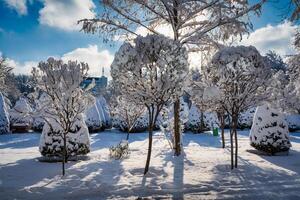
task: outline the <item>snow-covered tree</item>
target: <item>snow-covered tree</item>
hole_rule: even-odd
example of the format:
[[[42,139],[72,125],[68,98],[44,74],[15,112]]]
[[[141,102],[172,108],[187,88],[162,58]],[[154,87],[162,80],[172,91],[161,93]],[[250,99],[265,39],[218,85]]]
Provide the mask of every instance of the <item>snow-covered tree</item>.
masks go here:
[[[191,1],[173,0],[106,0],[100,2],[102,9],[95,19],[83,19],[78,22],[82,24],[83,31],[87,33],[99,33],[103,35],[104,41],[120,39],[125,39],[130,40],[135,37],[147,33],[159,35],[161,32],[184,45],[191,52],[197,52],[201,51],[202,54],[209,54],[220,46],[219,41],[226,41],[233,36],[240,36],[253,27],[247,15],[252,11],[259,15],[262,4],[268,0],[261,0],[251,6],[248,1],[244,0],[240,1],[224,0],[195,0]],[[180,133],[180,122],[179,118],[180,106],[179,97],[178,97],[174,104],[174,137],[178,146],[175,147],[176,156],[179,155],[181,150],[179,145]]]
[[[218,123],[221,129],[222,145],[223,148],[225,148],[225,139],[224,135],[225,123],[225,111],[222,105],[223,105],[223,100],[218,94],[218,90],[212,85],[211,80],[208,79],[205,74],[195,71],[196,73],[191,74],[191,77],[189,85],[189,92],[191,96],[193,103],[197,106],[200,111],[200,122],[199,124],[200,126],[198,130],[201,132],[208,127],[212,126],[211,125],[204,122],[205,115],[205,111],[208,111],[217,113],[217,116],[219,123]],[[215,121],[213,123],[216,125]],[[193,122],[197,122],[197,119],[196,121]],[[192,125],[192,123],[189,124]]]
[[[119,96],[117,99],[117,104],[113,109],[113,113],[115,117],[119,122],[119,125],[122,130],[126,130],[127,131],[127,135],[126,140],[130,139],[129,138],[129,134],[136,125],[138,121],[142,116],[145,112],[145,106],[141,104],[136,104],[130,100],[126,100],[126,96]]]
[[[32,126],[33,119],[31,115],[32,111],[32,109],[26,97],[20,97],[20,98],[16,103],[14,107],[9,111],[10,115],[10,119],[11,125],[17,124],[21,124],[25,126],[30,127]]]
[[[55,144],[60,146],[59,152],[62,159],[62,173],[65,174],[65,163],[70,153],[72,155],[73,151],[69,152],[69,145],[72,144],[72,149],[73,147],[81,149],[82,148],[78,144],[84,144],[84,151],[79,151],[85,153],[89,152],[89,141],[87,128],[83,120],[82,115],[87,107],[94,99],[79,86],[87,74],[88,68],[88,64],[70,61],[64,64],[62,60],[55,60],[54,58],[50,58],[45,62],[40,62],[38,68],[33,68],[32,72],[38,91],[43,92],[45,96],[42,101],[38,102],[40,103],[39,109],[35,111],[41,115],[39,116],[43,117],[47,125],[44,126],[41,138],[41,143],[40,150],[43,155],[48,155],[46,152],[54,147]],[[45,136],[49,136],[53,142],[53,145],[48,145],[48,140]],[[60,138],[60,141],[55,139]],[[77,143],[74,143],[73,138]]]
[[[291,144],[289,140],[289,136],[288,125],[283,114],[273,109],[266,105],[262,106],[259,106],[256,110],[253,122],[253,125],[250,132],[250,142],[251,146],[255,147],[256,149],[264,151],[272,155],[277,152],[288,151],[291,146]]]
[[[288,61],[288,68],[286,74],[287,75],[289,81],[288,81],[287,85],[285,80],[284,85],[285,86],[282,90],[281,101],[285,108],[290,112],[300,114],[300,63],[300,42],[299,44],[300,38],[300,31],[298,31],[295,36],[294,45],[298,52],[294,55],[289,58]]]
[[[122,96],[136,104],[144,105],[147,108],[149,117],[149,145],[147,159],[144,174],[148,172],[150,162],[152,145],[152,133],[159,114],[165,103],[182,94],[182,86],[188,72],[187,55],[186,49],[176,42],[163,36],[155,35],[149,35],[145,37],[138,37],[134,40],[134,44],[124,43],[116,54],[113,62],[111,66],[111,75]]]
[[[285,72],[287,68],[287,64],[283,61],[282,57],[274,51],[271,51],[267,52],[264,58],[266,63],[266,64],[270,65],[270,66],[273,70],[277,72],[278,71],[283,70],[281,71]]]
[[[4,98],[1,92],[0,93],[0,135],[3,134],[9,133],[10,131],[10,125],[9,118],[6,105]]]
[[[2,91],[6,89],[7,85],[5,83],[5,79],[9,74],[11,72],[12,68],[8,66],[8,65],[5,58],[4,57],[0,55],[0,91]]]
[[[204,72],[209,79],[219,91],[219,95],[223,103],[222,105],[224,109],[231,117],[231,129],[230,133],[231,149],[231,167],[234,167],[233,137],[234,137],[235,143],[235,167],[237,167],[238,149],[238,140],[237,135],[238,117],[240,113],[256,105],[260,102],[267,98],[268,94],[266,90],[271,70],[264,62],[263,58],[254,46],[247,47],[243,46],[237,46],[235,47],[227,47],[222,49],[214,55],[210,65]]]

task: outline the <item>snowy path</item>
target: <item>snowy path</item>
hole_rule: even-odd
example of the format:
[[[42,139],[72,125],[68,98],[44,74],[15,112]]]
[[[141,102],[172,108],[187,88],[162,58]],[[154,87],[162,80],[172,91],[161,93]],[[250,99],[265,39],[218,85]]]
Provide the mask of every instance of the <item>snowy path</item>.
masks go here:
[[[67,175],[62,179],[60,175],[61,163],[41,163],[35,160],[40,156],[38,150],[39,134],[0,135],[0,199],[74,199],[135,199],[139,197],[146,197],[156,199],[261,199],[300,199],[300,133],[293,133],[291,137],[293,146],[289,156],[279,156],[273,157],[261,156],[246,152],[250,149],[248,137],[248,131],[240,131],[239,139],[240,153],[238,169],[230,171],[230,152],[221,148],[220,138],[206,134],[198,135],[187,133],[183,136],[184,144],[184,156],[174,157],[162,133],[156,133],[154,137],[153,151],[150,170],[147,176],[142,175],[146,157],[147,147],[147,133],[131,134],[130,139],[131,156],[123,161],[110,160],[108,156],[108,147],[118,143],[125,135],[118,132],[108,131],[102,133],[91,135],[92,151],[90,155],[91,159],[87,161],[71,162],[67,165]]]

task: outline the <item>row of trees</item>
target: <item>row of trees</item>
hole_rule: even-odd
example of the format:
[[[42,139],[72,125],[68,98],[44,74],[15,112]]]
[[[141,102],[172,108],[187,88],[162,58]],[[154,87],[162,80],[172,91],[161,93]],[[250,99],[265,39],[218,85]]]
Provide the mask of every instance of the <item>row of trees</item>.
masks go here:
[[[135,37],[139,38],[139,33],[143,30],[150,34],[159,35],[159,31],[162,26],[168,27],[172,33],[170,38],[176,43],[180,43],[189,52],[201,52],[206,59],[220,48],[222,49],[213,57],[211,62],[202,71],[199,80],[192,82],[194,102],[203,110],[207,103],[212,110],[217,112],[221,122],[222,129],[224,128],[224,115],[229,114],[231,121],[231,128],[230,135],[231,139],[232,167],[237,167],[238,146],[237,133],[237,125],[238,115],[246,109],[266,99],[267,95],[278,96],[267,87],[271,73],[270,67],[256,49],[252,47],[222,48],[228,40],[233,37],[241,35],[251,29],[251,22],[246,20],[249,12],[254,12],[259,15],[261,7],[266,0],[259,1],[256,5],[249,5],[247,1],[216,0],[208,1],[152,0],[148,1],[131,0],[127,1],[106,0],[99,3],[104,7],[104,12],[94,19],[84,19],[79,21],[82,25],[82,29],[87,33],[100,33],[106,42],[110,39],[123,38],[130,41]],[[138,84],[132,86],[124,84],[133,77],[144,76],[145,69],[140,69],[139,76],[133,75],[132,68],[124,67],[124,74],[129,73],[120,89],[123,96],[133,90],[136,92],[135,98],[144,97],[138,100],[140,104],[146,100],[145,95],[147,87],[139,88],[135,88]],[[179,97],[175,93],[174,104],[174,139],[175,155],[180,155],[180,110]],[[149,123],[149,148],[145,173],[148,169],[152,138],[151,123]],[[297,20],[299,11],[297,1],[291,1],[297,6],[291,18]],[[149,119],[156,119],[153,106],[152,112],[149,108]],[[118,54],[122,51],[123,45],[116,55],[115,60],[128,56]],[[121,65],[126,65],[134,62],[130,56]],[[233,159],[233,135],[235,139],[235,165]],[[144,54],[136,55],[141,60],[148,56]],[[149,98],[154,106],[159,97],[154,99]],[[119,75],[113,75],[114,80],[119,81]],[[137,95],[136,89],[146,90]],[[224,148],[224,132],[222,131],[223,146]],[[282,63],[277,63],[278,71]],[[161,87],[158,93],[164,92]],[[138,44],[137,39],[133,43]],[[273,56],[273,60],[279,60]],[[269,58],[274,55],[270,53]],[[157,69],[156,73],[161,72]],[[154,36],[146,36],[150,38]]]
[[[201,52],[206,55],[210,54],[218,48],[231,37],[239,36],[251,29],[252,25],[250,21],[246,20],[248,13],[252,11],[259,15],[261,6],[267,0],[262,0],[253,5],[249,5],[248,1],[217,0],[207,1],[202,1],[196,0],[192,1],[170,0],[151,0],[147,1],[133,0],[108,0],[104,1],[99,1],[104,10],[94,19],[84,19],[79,21],[82,25],[82,29],[87,33],[95,33],[99,32],[107,43],[110,39],[123,38],[130,40],[139,35],[140,29],[152,34],[159,35],[159,29],[166,26],[172,34],[171,39],[186,47],[188,52]],[[175,155],[180,155],[181,150],[180,131],[180,102],[178,96],[174,102],[174,121]]]

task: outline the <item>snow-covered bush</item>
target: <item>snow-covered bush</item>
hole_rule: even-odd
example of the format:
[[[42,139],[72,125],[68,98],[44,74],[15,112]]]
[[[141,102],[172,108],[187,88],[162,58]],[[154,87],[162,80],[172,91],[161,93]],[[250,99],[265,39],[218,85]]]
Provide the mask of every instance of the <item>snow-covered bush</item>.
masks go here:
[[[103,118],[101,118],[96,101],[90,108],[86,110],[85,115],[85,122],[87,126],[89,131],[91,132],[95,132],[104,130],[104,123]]]
[[[42,132],[43,128],[43,127],[45,123],[44,119],[40,117],[35,117],[33,118],[32,129],[37,132]]]
[[[49,100],[48,98],[49,98],[46,93],[43,93],[39,94],[34,92],[32,93],[31,93],[27,96],[30,100],[33,111],[33,118],[32,129],[37,132],[42,132],[44,124],[45,124],[45,120],[43,118],[40,114],[34,114],[36,109],[38,111],[43,110],[43,106],[45,106]]]
[[[129,148],[128,140],[122,140],[118,145],[110,147],[109,149],[109,153],[110,157],[117,160],[121,159],[126,158],[128,157],[130,153]]]
[[[9,118],[7,110],[5,101],[3,96],[1,92],[0,93],[0,134],[1,134],[9,133],[10,131],[10,127],[9,129],[10,125]]]
[[[218,127],[219,125],[219,123],[217,115],[215,112],[203,112],[203,122],[201,122],[201,113],[197,106],[193,105],[192,105],[189,111],[189,117],[187,122],[185,125],[187,130],[197,133],[204,132],[202,131],[208,130],[212,130],[213,127]],[[200,124],[203,123],[202,125]]]
[[[148,117],[146,112],[144,112],[141,116],[137,118],[132,128],[131,127],[130,133],[134,133],[143,132],[147,130],[148,126]],[[119,129],[120,131],[127,132],[128,128],[128,126],[124,119],[120,118],[117,114],[113,119],[113,125],[114,127]]]
[[[138,133],[143,132],[148,130],[149,121],[149,117],[147,111],[145,111],[141,116],[137,118],[133,126],[130,131],[130,133]],[[118,129],[123,132],[127,132],[128,128],[127,123],[121,118],[117,115],[112,118],[112,123],[113,127]],[[157,118],[157,120],[154,126],[154,130],[159,130],[161,125],[162,125],[164,120],[163,121],[162,117],[160,113]]]
[[[45,123],[40,140],[39,149],[41,154],[46,157],[55,158],[62,158],[64,145],[62,135],[62,130],[59,124],[54,120],[50,120]],[[89,134],[88,129],[82,117],[80,115],[76,120],[76,121],[71,128],[69,132],[66,136],[67,157],[79,155],[84,155],[90,152],[90,147]]]
[[[255,148],[262,151],[272,154],[284,151],[288,151],[291,146],[291,144],[289,140],[289,136],[288,125],[283,114],[273,109],[266,105],[257,107],[256,111],[254,116],[253,123],[250,133],[250,144]]]
[[[248,128],[246,129],[251,128],[253,120],[254,115],[256,108],[255,107],[251,108],[247,110],[246,111],[241,113],[238,118],[238,128],[243,129]]]
[[[174,106],[172,103],[171,105],[164,107],[162,111],[161,118],[160,122],[161,120],[160,126],[163,131],[171,133],[174,132]],[[179,114],[180,118],[180,122],[179,124],[180,126],[179,129],[181,135],[185,130],[185,124],[186,124],[188,120],[189,110],[188,104],[186,103],[182,97],[179,99],[180,107]],[[172,134],[170,135],[175,135],[173,134]]]
[[[186,126],[186,130],[188,130],[194,132],[199,132],[201,124],[201,114],[198,108],[194,105],[192,105],[189,111],[189,113],[188,122],[184,125]]]
[[[96,98],[96,103],[102,123],[103,123],[104,128],[111,128],[112,124],[111,119],[109,106],[106,101],[106,99],[102,96],[100,96]]]
[[[28,126],[32,126],[33,120],[32,116],[30,114],[32,111],[32,109],[29,103],[28,102],[27,98],[23,97],[20,97],[20,98],[16,103],[14,107],[10,110],[10,121],[12,126],[15,124],[22,124]]]
[[[99,96],[101,97],[96,98],[95,103],[90,106],[85,112],[85,121],[87,125],[90,132],[93,132],[102,131],[107,128],[111,128],[112,125],[110,113],[108,104],[103,96]]]
[[[127,132],[127,141],[129,137],[129,133],[145,131],[148,126],[148,118],[145,118],[146,110],[145,106],[140,104],[136,104],[133,102],[127,99],[126,96],[119,96],[116,98],[116,102],[115,104],[112,108],[112,112],[114,117],[114,126],[124,132]]]
[[[289,114],[291,115],[287,115],[286,118],[286,119],[288,123],[289,130],[292,131],[300,130],[300,115],[298,114]]]

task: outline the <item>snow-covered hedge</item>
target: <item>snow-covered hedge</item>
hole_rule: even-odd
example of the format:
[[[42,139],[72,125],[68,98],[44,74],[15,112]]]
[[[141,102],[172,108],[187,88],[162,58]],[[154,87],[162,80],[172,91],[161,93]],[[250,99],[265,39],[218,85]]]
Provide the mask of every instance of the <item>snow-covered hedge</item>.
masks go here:
[[[88,128],[90,132],[94,132],[101,131],[105,129],[104,122],[100,115],[98,108],[96,103],[94,103],[85,113],[85,121]]]
[[[131,130],[130,133],[136,133],[143,132],[148,130],[149,117],[148,116],[148,111],[144,111],[146,112],[140,116],[136,121],[135,124]],[[120,131],[127,132],[128,128],[127,125],[124,120],[118,117],[119,116],[114,116],[112,120],[112,126],[115,128],[119,129]],[[162,118],[161,114],[159,114],[156,122],[155,125],[154,129],[157,130],[159,129],[161,124],[162,124]]]
[[[283,114],[271,108],[266,105],[257,107],[256,111],[254,116],[253,123],[250,133],[250,144],[257,149],[272,154],[284,151],[288,151],[291,146],[289,139],[289,134],[288,127],[287,123]]]
[[[290,114],[292,115],[287,115],[286,117],[287,123],[288,121],[289,130],[292,131],[300,130],[300,115],[298,114],[299,115],[295,114]]]
[[[130,132],[133,133],[143,132],[147,130],[148,128],[148,115],[146,111],[142,116],[137,119],[134,126],[133,127]],[[114,127],[124,132],[127,132],[128,128],[126,122],[122,119],[117,116],[114,116],[113,121],[113,127]]]
[[[106,101],[104,97],[102,96],[101,96],[96,99],[96,101],[97,107],[102,120],[105,127],[106,128],[111,128],[112,125],[110,113],[109,106]]]
[[[14,107],[9,111],[11,125],[17,124],[21,124],[29,126],[31,126],[33,121],[32,117],[30,116],[30,112],[32,112],[32,109],[27,101],[28,100],[24,97],[21,97],[16,103]]]
[[[104,97],[101,96],[96,99],[94,104],[85,112],[85,122],[88,127],[89,131],[92,132],[103,131],[104,129],[111,128],[112,124],[111,119],[109,108],[109,107]]]
[[[243,129],[247,128],[247,129],[251,128],[253,120],[254,115],[256,108],[254,107],[252,108],[251,108],[240,114],[238,120],[238,128]]]
[[[201,128],[201,113],[199,109],[194,105],[192,105],[189,111],[189,117],[188,121],[185,126],[186,126],[186,130],[187,130],[198,133],[202,131]],[[204,130],[210,130],[214,127],[218,127],[219,122],[217,117],[216,113],[210,112],[204,112],[203,115],[203,120]]]
[[[61,136],[61,129],[59,125],[53,120],[49,120],[49,123],[45,123],[42,134],[40,140],[39,149],[41,154],[46,157],[52,157],[56,158],[62,156],[63,146],[63,140]],[[90,152],[90,147],[89,134],[88,129],[83,119],[83,117],[79,117],[78,119],[67,135],[67,152],[68,156],[84,155]]]
[[[10,131],[9,117],[8,114],[6,104],[3,96],[1,92],[0,94],[0,134],[2,134],[9,133]]]
[[[37,132],[42,132],[44,124],[45,124],[44,119],[43,119],[40,117],[36,117],[33,119],[32,128],[33,130]]]

